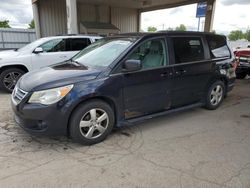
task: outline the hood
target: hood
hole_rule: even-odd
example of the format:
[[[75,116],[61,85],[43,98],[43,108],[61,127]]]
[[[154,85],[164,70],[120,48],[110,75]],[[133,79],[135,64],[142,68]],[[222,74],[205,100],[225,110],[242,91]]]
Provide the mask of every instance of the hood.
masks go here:
[[[20,52],[13,50],[3,50],[5,51],[1,51],[0,54],[0,60],[4,60],[6,58],[12,58],[17,56],[21,53]]]
[[[65,63],[51,67],[49,67],[34,71],[28,73],[23,76],[18,83],[18,87],[19,87],[23,90],[28,92],[31,91],[36,91],[41,90],[58,87],[75,83],[77,82],[91,80],[96,78],[101,72],[101,70],[93,69],[87,67],[77,63],[71,63],[67,62],[69,63]]]

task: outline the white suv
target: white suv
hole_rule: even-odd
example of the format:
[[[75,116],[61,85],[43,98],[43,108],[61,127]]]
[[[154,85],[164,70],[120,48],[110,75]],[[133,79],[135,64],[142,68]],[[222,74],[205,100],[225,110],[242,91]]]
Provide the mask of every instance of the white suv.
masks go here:
[[[101,38],[102,37],[96,36],[72,35],[68,35],[66,36],[58,36],[42,38],[35,41],[19,49],[15,50],[8,50],[0,52],[0,88],[8,92],[12,92],[18,79],[24,74],[29,71],[45,67],[65,61],[70,59],[80,51],[92,43]]]

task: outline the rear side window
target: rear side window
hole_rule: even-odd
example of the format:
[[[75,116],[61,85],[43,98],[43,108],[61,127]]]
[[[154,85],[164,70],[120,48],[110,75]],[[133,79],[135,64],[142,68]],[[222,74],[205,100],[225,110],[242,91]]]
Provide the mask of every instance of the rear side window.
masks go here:
[[[71,50],[74,51],[79,51],[85,48],[91,44],[91,42],[89,38],[72,38],[71,41]]]
[[[173,45],[175,53],[175,63],[177,64],[195,61],[199,61],[204,60],[204,49],[202,43],[202,41],[200,37],[173,37],[172,39],[173,41]]]
[[[224,37],[220,36],[206,36],[208,43],[210,51],[211,58],[215,58],[230,57],[230,52],[226,42],[226,39]]]

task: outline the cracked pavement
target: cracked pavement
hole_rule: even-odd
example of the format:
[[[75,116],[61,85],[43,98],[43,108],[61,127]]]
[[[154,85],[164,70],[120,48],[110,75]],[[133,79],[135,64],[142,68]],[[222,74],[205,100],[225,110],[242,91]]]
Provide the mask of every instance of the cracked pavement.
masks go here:
[[[64,137],[43,138],[30,135],[14,124],[10,104],[10,95],[0,92],[0,187],[22,187],[26,188],[33,187],[107,187],[152,187],[189,188],[204,187],[250,188],[250,79],[245,80],[237,80],[235,88],[224,101],[221,107],[215,111],[209,111],[202,108],[198,108],[187,111],[158,118],[130,127],[114,130],[107,140],[94,146],[81,146]]]

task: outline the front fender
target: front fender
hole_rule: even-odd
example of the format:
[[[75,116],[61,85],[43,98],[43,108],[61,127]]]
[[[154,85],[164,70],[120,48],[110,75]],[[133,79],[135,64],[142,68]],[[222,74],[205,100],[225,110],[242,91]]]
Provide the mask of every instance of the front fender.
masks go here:
[[[74,87],[71,92],[70,97],[71,102],[69,106],[70,106],[69,113],[70,111],[69,117],[73,110],[78,107],[78,105],[92,99],[99,99],[103,100],[109,104],[114,108],[114,112],[116,117],[116,120],[119,121],[123,119],[124,118],[123,113],[123,105],[122,92],[122,88],[121,84],[114,84],[120,82],[116,80],[110,80],[107,76],[106,78],[90,80],[91,81],[82,82],[75,84]]]

